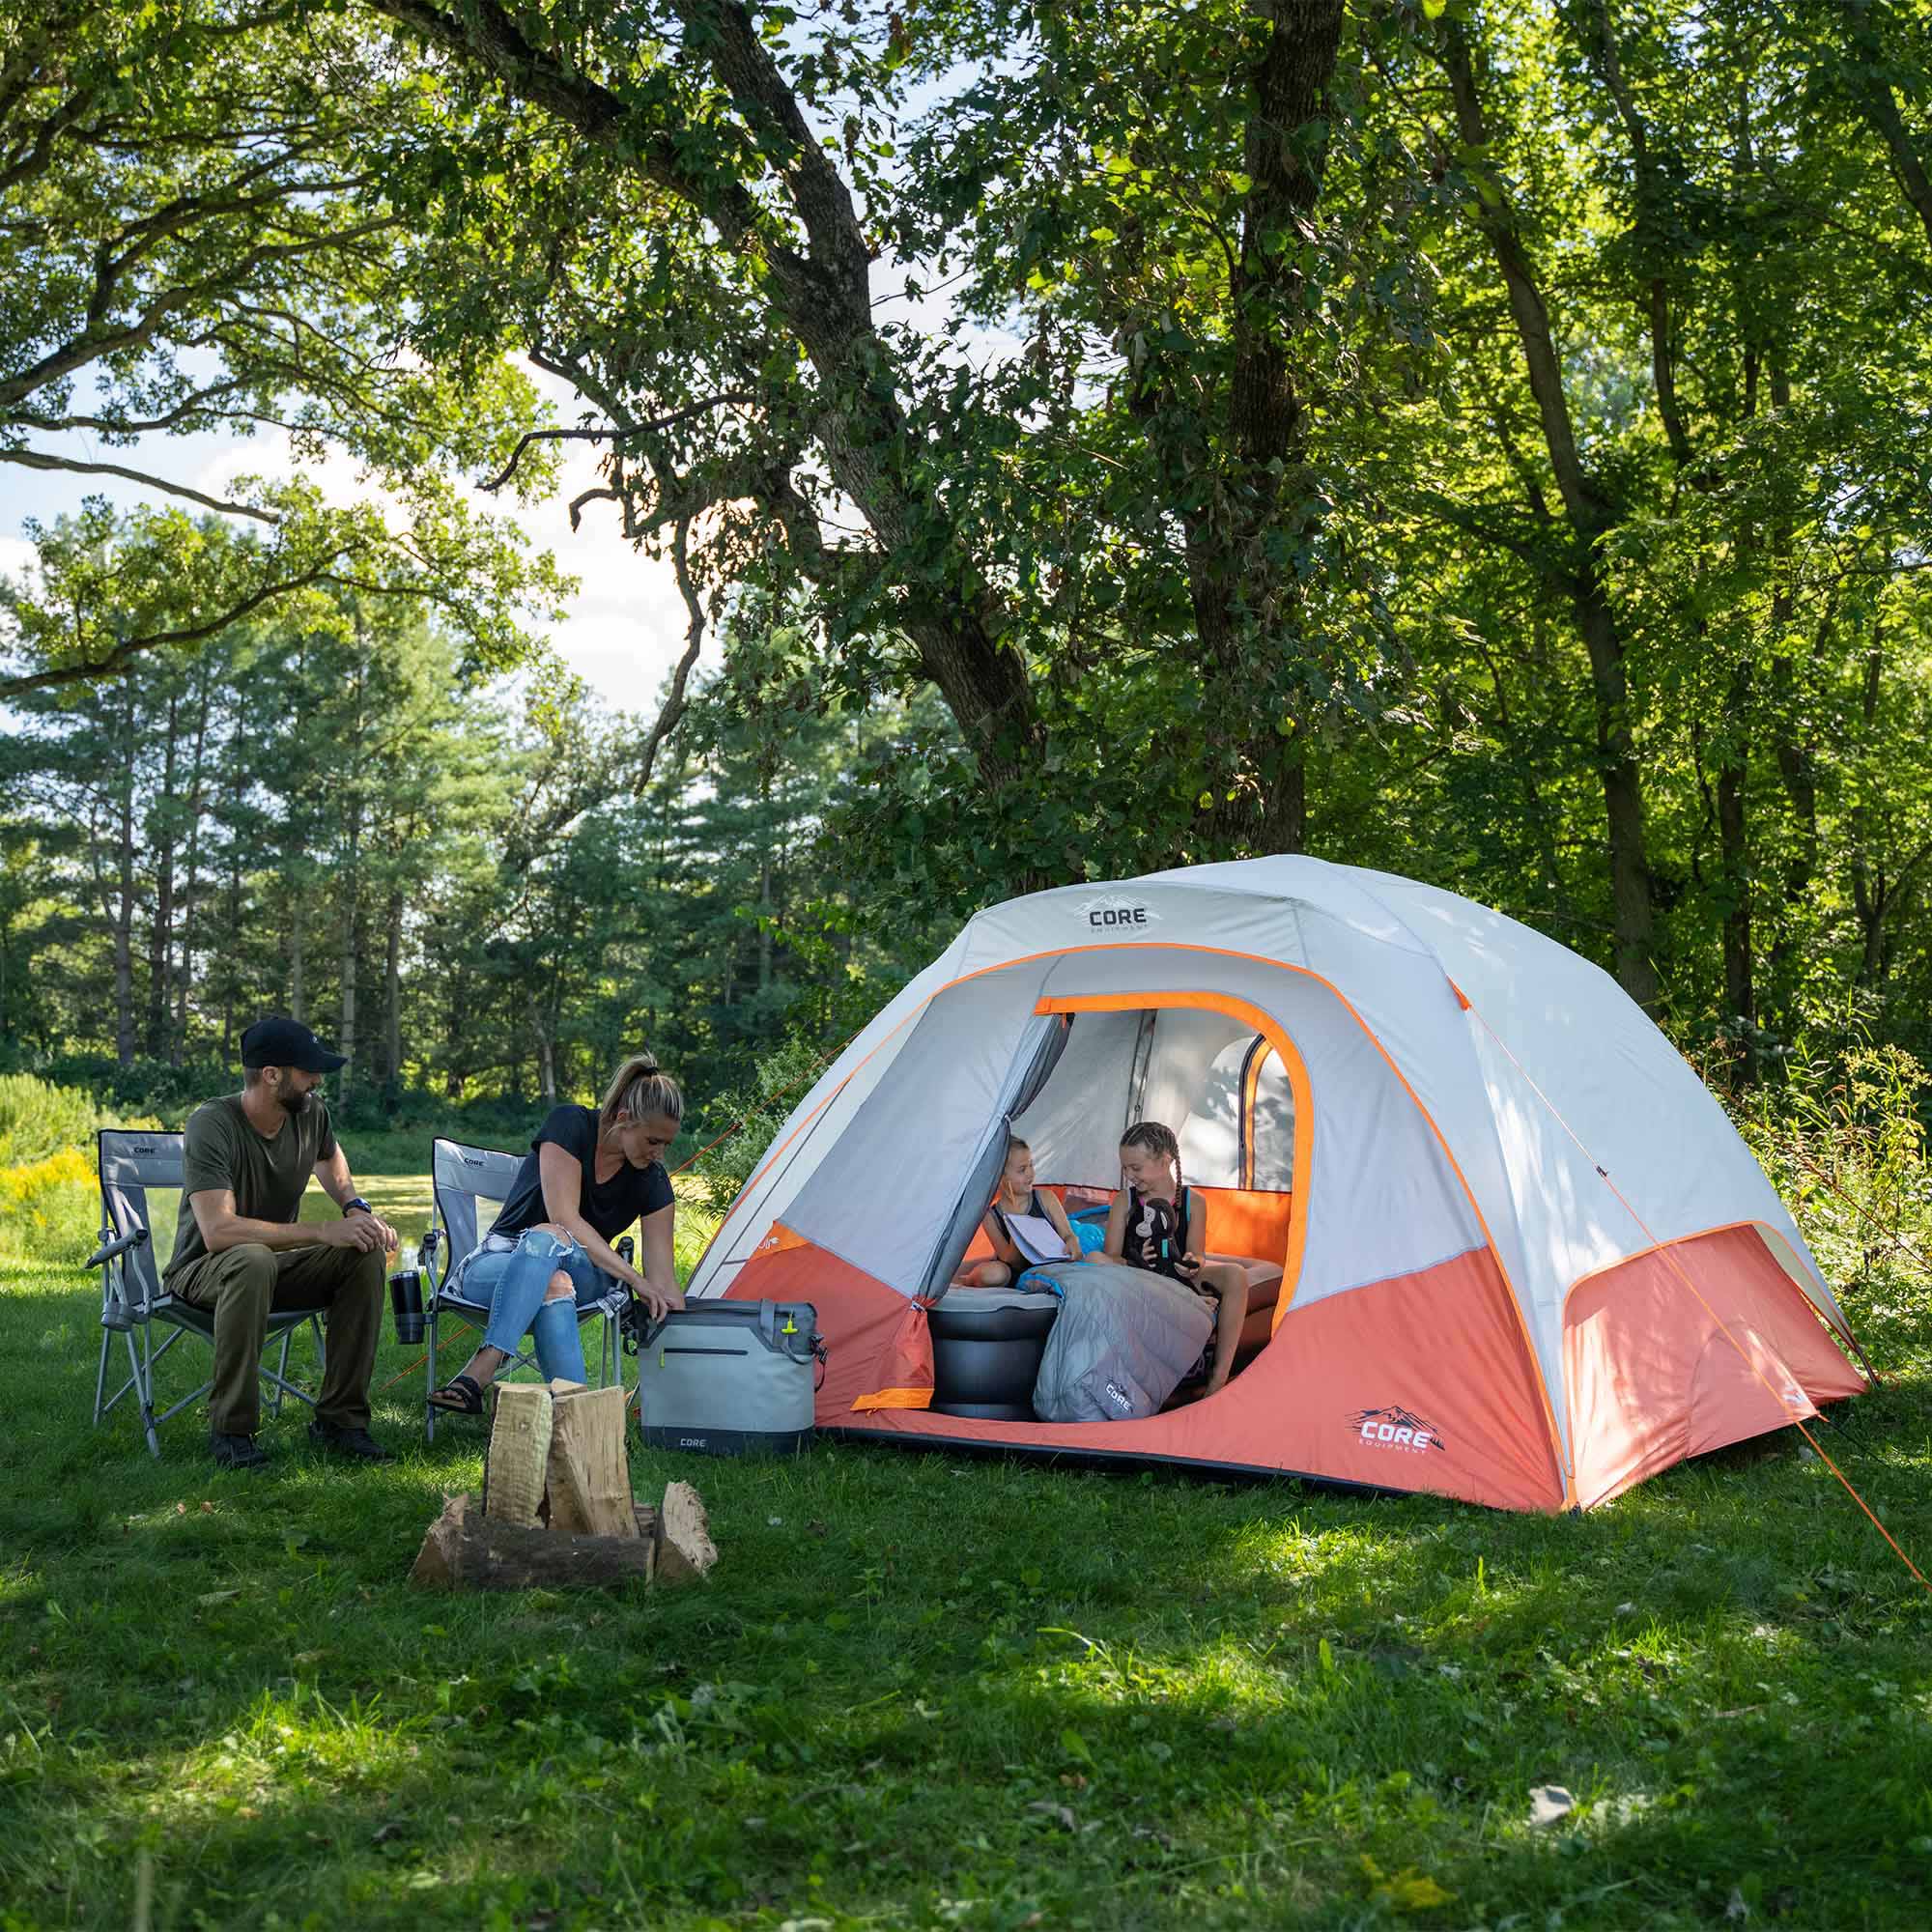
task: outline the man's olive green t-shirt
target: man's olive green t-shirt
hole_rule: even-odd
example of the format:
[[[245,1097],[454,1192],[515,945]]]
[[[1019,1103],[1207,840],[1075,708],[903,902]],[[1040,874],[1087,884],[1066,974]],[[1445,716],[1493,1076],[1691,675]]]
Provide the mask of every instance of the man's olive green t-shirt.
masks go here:
[[[196,1192],[232,1190],[239,1216],[292,1225],[298,1218],[299,1201],[316,1163],[332,1155],[336,1145],[327,1108],[317,1095],[299,1113],[287,1116],[274,1138],[264,1137],[248,1121],[240,1095],[227,1095],[201,1105],[188,1120],[185,1135],[183,1202],[168,1277],[208,1253],[190,1203]]]

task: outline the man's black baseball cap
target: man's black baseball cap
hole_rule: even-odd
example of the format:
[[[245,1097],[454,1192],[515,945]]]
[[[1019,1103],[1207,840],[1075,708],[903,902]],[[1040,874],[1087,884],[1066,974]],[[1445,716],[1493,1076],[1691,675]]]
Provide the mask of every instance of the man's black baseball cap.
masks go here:
[[[316,1073],[329,1073],[346,1065],[347,1056],[326,1049],[309,1029],[289,1017],[274,1014],[255,1022],[243,1032],[241,1041],[242,1065],[250,1070],[267,1066],[285,1066]]]

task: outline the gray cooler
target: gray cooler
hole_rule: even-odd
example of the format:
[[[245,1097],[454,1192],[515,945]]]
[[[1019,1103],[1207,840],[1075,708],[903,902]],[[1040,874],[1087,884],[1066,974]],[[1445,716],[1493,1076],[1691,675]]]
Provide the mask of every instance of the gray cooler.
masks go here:
[[[650,1446],[723,1455],[798,1452],[810,1444],[814,1430],[814,1396],[825,1357],[812,1304],[718,1299],[695,1301],[651,1324],[639,1346],[638,1415],[644,1441]]]

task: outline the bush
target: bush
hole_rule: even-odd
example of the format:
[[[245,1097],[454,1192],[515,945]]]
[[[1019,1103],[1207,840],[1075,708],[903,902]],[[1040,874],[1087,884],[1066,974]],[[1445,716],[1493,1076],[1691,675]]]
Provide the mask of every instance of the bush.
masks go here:
[[[700,1145],[722,1134],[726,1137],[698,1156],[692,1169],[704,1184],[707,1201],[722,1214],[750,1180],[787,1118],[820,1073],[829,1057],[813,1040],[795,1035],[758,1063],[749,1087],[712,1096],[690,1130]]]
[[[0,1167],[0,1256],[70,1265],[81,1263],[95,1246],[99,1207],[95,1173],[90,1159],[78,1147],[69,1146],[42,1159]]]
[[[65,1148],[78,1148],[90,1139],[100,1119],[90,1094],[76,1088],[53,1085],[28,1073],[0,1074],[0,1167],[43,1160]]]
[[[1932,1314],[1932,1171],[1927,1168],[1921,1112],[1932,1075],[1899,1045],[1856,1044],[1841,1060],[1821,1061],[1801,1042],[1789,1051],[1780,1081],[1757,1086],[1730,1102],[1734,1120],[1749,1148],[1795,1214],[1808,1246],[1858,1334],[1883,1355],[1907,1346]]]

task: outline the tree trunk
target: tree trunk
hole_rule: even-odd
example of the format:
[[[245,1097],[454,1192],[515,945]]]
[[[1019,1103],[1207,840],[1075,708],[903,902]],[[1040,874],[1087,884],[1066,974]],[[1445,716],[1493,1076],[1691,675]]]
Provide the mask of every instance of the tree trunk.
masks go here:
[[[306,1010],[304,922],[302,898],[299,891],[291,891],[287,899],[289,978],[288,986],[288,1011],[298,1023],[305,1023]]]
[[[1600,777],[1605,794],[1617,978],[1628,994],[1647,1009],[1655,1009],[1659,997],[1652,881],[1645,838],[1641,771],[1631,727],[1625,647],[1602,582],[1595,547],[1618,517],[1580,459],[1548,309],[1501,185],[1491,182],[1491,194],[1476,197],[1471,217],[1491,245],[1502,276],[1546,444],[1574,542],[1574,560],[1566,575],[1572,604],[1590,662]],[[1469,41],[1461,23],[1445,16],[1438,24],[1438,45],[1454,98],[1459,134],[1469,149],[1484,151],[1490,146]]]
[[[1750,665],[1747,657],[1734,671],[1726,703],[1730,744],[1717,777],[1717,802],[1720,847],[1723,907],[1723,958],[1727,1013],[1746,1027],[1740,1068],[1744,1084],[1756,1079],[1756,1053],[1751,1035],[1755,1025],[1749,872],[1746,797],[1748,736],[1745,719],[1750,692]]]
[[[359,895],[359,804],[351,802],[347,831],[347,862],[341,884],[343,902],[340,976],[341,993],[340,1036],[335,1049],[348,1058],[339,1074],[339,1094],[346,1103],[354,1084],[357,1008],[357,918]]]
[[[170,987],[172,980],[175,860],[178,838],[176,782],[180,735],[180,696],[171,693],[167,706],[160,794],[153,811],[156,880],[156,897],[150,931],[146,1051],[156,1061],[165,1057]]]
[[[192,762],[187,798],[188,830],[173,1028],[169,1055],[170,1065],[179,1066],[185,1060],[188,1026],[189,986],[193,977],[195,929],[199,895],[199,858],[204,812],[203,786],[210,708],[212,665],[205,659],[200,686]]]
[[[392,1099],[399,1095],[401,1087],[400,936],[404,900],[401,887],[391,892],[388,908],[384,976],[385,983],[384,1027],[384,1078],[386,1092]]]
[[[132,1065],[136,1043],[132,965],[132,929],[135,895],[134,865],[135,696],[131,677],[123,684],[122,740],[117,853],[119,892],[113,928],[113,948],[117,1064],[125,1068]]]
[[[1868,0],[1844,0],[1853,24],[1851,55],[1857,71],[1856,92],[1865,118],[1884,144],[1904,198],[1922,222],[1928,244],[1932,246],[1932,175],[1918,154],[1901,115],[1886,70],[1891,64],[1871,22]]]
[[[532,1036],[536,1050],[538,1089],[547,1104],[555,1103],[557,1089],[554,1043],[538,1000],[533,996],[527,1001]]]

